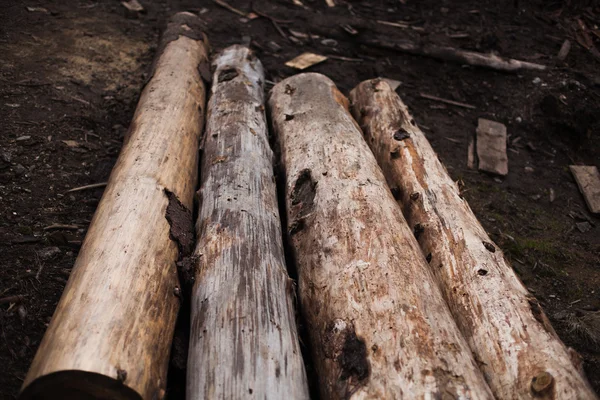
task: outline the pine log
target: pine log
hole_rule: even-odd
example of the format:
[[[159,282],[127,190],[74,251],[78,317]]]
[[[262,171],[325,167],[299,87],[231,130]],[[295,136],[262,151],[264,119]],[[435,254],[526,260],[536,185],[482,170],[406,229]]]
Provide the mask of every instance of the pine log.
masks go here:
[[[498,399],[526,399],[533,398],[558,399],[595,399],[585,379],[573,365],[572,354],[559,340],[535,298],[528,293],[498,247],[491,240],[471,210],[400,98],[383,80],[376,79],[361,83],[351,93],[352,111],[362,128],[366,139],[384,172],[388,183],[394,190],[410,226],[419,227],[418,241],[428,261],[453,315],[474,353],[490,387]]]
[[[492,399],[491,394],[466,344],[453,320],[414,237],[393,197],[377,164],[348,109],[348,102],[328,77],[308,72],[289,78],[274,86],[269,103],[274,132],[279,138],[286,181],[285,190],[288,233],[298,269],[300,305],[307,324],[322,397],[329,399],[368,398],[387,399],[420,398]]]
[[[205,91],[197,66],[207,61],[207,43],[203,42],[198,18],[189,12],[174,15],[163,37],[155,61],[152,77],[143,90],[124,146],[113,170],[101,201],[92,221],[67,285],[23,385],[21,399],[160,399],[164,397],[170,347],[180,300],[176,297],[178,282],[176,263],[179,251],[177,242],[170,238],[171,228],[165,214],[170,201],[180,200],[187,208],[191,208],[197,179],[198,145],[202,127]]]
[[[187,399],[244,399],[249,398],[308,399],[307,380],[298,339],[292,300],[293,287],[286,270],[273,166],[273,155],[268,139],[264,103],[264,74],[262,64],[247,47],[233,46],[223,51],[215,61],[203,154],[200,196],[202,200],[197,224],[198,242],[195,253],[199,262],[192,297],[192,323],[188,364]]]

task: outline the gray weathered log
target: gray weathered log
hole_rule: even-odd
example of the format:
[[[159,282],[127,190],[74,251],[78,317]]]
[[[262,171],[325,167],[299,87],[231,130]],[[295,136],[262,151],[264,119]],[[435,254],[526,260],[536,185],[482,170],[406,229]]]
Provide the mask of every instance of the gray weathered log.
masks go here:
[[[324,75],[308,73],[286,79],[274,87],[269,102],[272,124],[280,143],[286,179],[285,191],[288,232],[299,274],[299,298],[308,329],[322,396],[328,399],[397,399],[406,398],[423,399],[436,398],[491,399],[491,394],[437,287],[423,255],[358,127],[347,109],[348,101]]]
[[[457,323],[469,343],[494,394],[499,399],[596,399],[585,379],[572,362],[573,353],[565,347],[557,337],[536,299],[527,292],[499,249],[490,239],[441,163],[424,135],[417,126],[399,97],[383,80],[376,79],[361,83],[351,93],[353,113],[363,129],[365,137],[383,170],[389,185],[396,191],[398,200],[410,225],[422,227],[418,240]]]
[[[198,260],[198,269],[192,297],[192,325],[188,360],[187,399],[308,399],[307,381],[299,345],[292,301],[293,285],[286,271],[273,168],[273,153],[269,145],[264,108],[264,76],[262,64],[246,47],[232,46],[221,53],[214,62],[215,69],[209,105],[202,166],[201,205],[197,224],[198,242],[195,253]]]
[[[21,399],[160,399],[164,398],[171,341],[180,301],[174,294],[178,285],[176,263],[179,244],[170,238],[170,226],[165,214],[171,197],[165,191],[172,193],[187,207],[191,208],[197,179],[198,145],[202,127],[205,91],[198,69],[199,64],[207,61],[207,44],[203,41],[198,17],[188,13],[175,14],[163,36],[154,66],[153,75],[143,91],[130,127],[129,135],[113,170],[101,201],[95,214],[67,285],[23,385]]]

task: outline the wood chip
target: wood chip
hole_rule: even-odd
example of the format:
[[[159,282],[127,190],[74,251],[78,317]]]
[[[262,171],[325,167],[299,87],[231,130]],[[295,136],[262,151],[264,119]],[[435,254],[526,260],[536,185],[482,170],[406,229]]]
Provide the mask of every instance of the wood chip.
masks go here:
[[[312,53],[306,52],[285,63],[286,66],[301,70],[307,69],[312,66],[327,60],[327,57],[320,55]]]
[[[130,0],[128,1],[122,1],[121,4],[128,10],[132,12],[137,12],[139,13],[144,12],[144,7],[140,4],[138,0]]]
[[[476,147],[477,156],[479,163],[478,168],[479,170],[504,176],[508,174],[508,160],[506,152],[506,145],[507,135],[506,126],[500,123],[481,118],[479,118],[477,130]]]
[[[583,166],[571,165],[569,167],[582,194],[590,211],[595,214],[600,213],[600,174],[596,166]]]
[[[68,146],[73,148],[75,147],[79,147],[79,143],[77,141],[73,140],[62,140],[62,142]]]
[[[560,61],[564,61],[568,55],[571,49],[571,43],[567,38],[563,43],[557,56],[557,57]]]
[[[335,7],[335,5],[336,5],[334,0],[325,0],[325,1],[329,8],[330,7]]]
[[[387,78],[382,78],[382,80],[386,82],[390,87],[394,92],[402,83],[401,81],[391,79]]]

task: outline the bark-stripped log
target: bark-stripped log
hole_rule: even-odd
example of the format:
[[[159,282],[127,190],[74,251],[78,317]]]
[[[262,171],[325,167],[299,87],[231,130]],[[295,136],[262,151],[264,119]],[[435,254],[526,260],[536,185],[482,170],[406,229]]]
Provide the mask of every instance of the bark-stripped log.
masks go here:
[[[264,73],[261,63],[246,47],[232,46],[224,51],[214,62],[215,71],[209,104],[202,167],[201,205],[197,224],[198,242],[195,254],[198,258],[198,270],[192,298],[192,323],[188,366],[187,399],[244,399],[249,398],[308,399],[307,381],[298,340],[292,300],[293,290],[286,271],[273,167],[273,154],[268,141],[263,92]]]
[[[306,319],[323,397],[330,399],[364,398],[395,399],[407,398],[422,399],[440,398],[491,399],[491,394],[437,287],[423,255],[359,129],[349,112],[347,99],[339,92],[332,81],[322,75],[309,73],[288,78],[274,87],[269,103],[274,130],[279,138],[287,183],[285,187],[289,234],[299,274],[299,296],[303,313]]]
[[[418,241],[445,296],[454,317],[475,354],[487,380],[496,397],[500,399],[544,398],[549,399],[590,399],[595,398],[585,380],[573,365],[569,350],[560,342],[535,298],[528,293],[497,247],[492,242],[440,162],[427,140],[415,123],[397,94],[382,80],[376,79],[361,83],[351,92],[352,110],[364,131],[365,137],[381,166],[389,184],[398,194],[398,198],[409,224],[419,230]]]
[[[189,12],[174,15],[163,36],[155,62],[152,76],[142,93],[126,142],[119,157],[89,229],[67,285],[24,383],[21,399],[159,399],[164,396],[170,345],[179,306],[176,263],[178,256],[178,243],[170,237],[171,230],[166,215],[170,200],[176,203],[178,198],[186,207],[191,208],[197,179],[198,145],[202,127],[205,91],[198,67],[207,61],[207,44],[203,41],[198,18]]]

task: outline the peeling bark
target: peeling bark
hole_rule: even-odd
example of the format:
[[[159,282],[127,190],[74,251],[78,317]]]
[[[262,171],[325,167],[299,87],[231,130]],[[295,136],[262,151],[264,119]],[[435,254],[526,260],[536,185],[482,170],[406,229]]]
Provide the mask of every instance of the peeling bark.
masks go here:
[[[273,154],[268,142],[263,91],[264,73],[260,61],[245,47],[231,46],[216,58],[203,154],[201,196],[202,202],[197,223],[198,241],[195,254],[199,261],[192,298],[192,323],[188,364],[187,399],[264,399],[308,399],[308,386],[297,335],[291,292],[287,290],[289,278],[286,271],[273,167]]]
[[[197,179],[198,145],[202,126],[205,91],[197,66],[207,60],[207,47],[203,41],[183,35],[162,39],[161,51],[157,56],[153,75],[142,93],[125,143],[89,229],[67,285],[23,385],[22,399],[92,398],[97,399],[151,399],[164,397],[170,346],[179,305],[176,263],[178,256],[178,243],[170,237],[170,227],[165,215],[169,202],[165,190],[177,197],[186,208],[191,208]],[[169,25],[170,29],[193,30],[185,21],[198,20],[192,13],[179,13]],[[177,20],[184,20],[178,27]]]
[[[353,113],[363,129],[365,137],[383,170],[389,185],[401,188],[402,195],[398,198],[409,224],[420,224],[423,228],[418,241],[424,254],[428,254],[429,263],[453,315],[477,358],[488,383],[498,399],[596,399],[585,379],[572,364],[569,352],[558,338],[536,300],[530,296],[500,251],[492,242],[434,152],[424,135],[414,122],[400,98],[384,81],[376,79],[361,83],[351,93]],[[399,143],[392,137],[399,128],[409,132],[410,138]]]
[[[269,103],[273,127],[280,143],[286,178],[285,192],[289,234],[299,274],[299,297],[307,323],[322,396],[328,399],[399,399],[403,398],[426,399],[438,398],[491,399],[491,394],[452,318],[414,237],[391,193],[377,164],[347,108],[348,102],[331,81],[322,75],[308,73],[289,78],[274,86]]]

